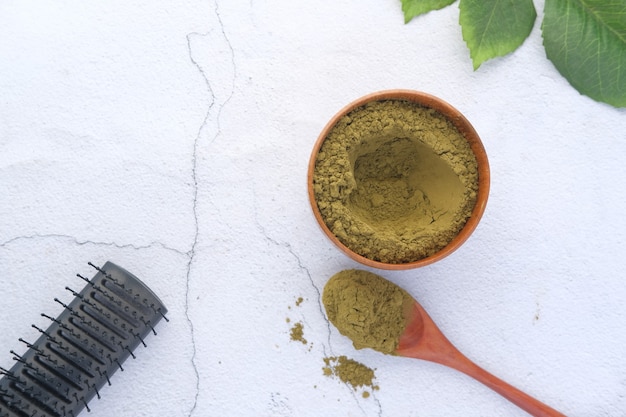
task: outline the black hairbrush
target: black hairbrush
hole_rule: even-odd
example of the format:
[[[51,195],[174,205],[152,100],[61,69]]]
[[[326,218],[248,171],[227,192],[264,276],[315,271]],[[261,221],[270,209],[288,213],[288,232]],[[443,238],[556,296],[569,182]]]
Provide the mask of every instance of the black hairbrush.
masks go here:
[[[75,297],[68,305],[54,299],[65,308],[56,319],[42,314],[52,322],[45,331],[34,325],[41,335],[33,344],[20,339],[29,348],[22,356],[11,350],[16,363],[10,370],[0,369],[0,417],[75,417],[85,408],[89,411],[88,403],[95,396],[100,397],[99,391],[106,383],[110,384],[110,377],[119,369],[123,371],[122,364],[129,356],[135,357],[133,352],[150,332],[156,333],[153,328],[162,318],[166,320],[167,309],[153,292],[136,277],[111,262],[107,262],[102,268],[92,265],[98,271],[91,280],[77,275],[87,283],[80,293],[66,287]]]

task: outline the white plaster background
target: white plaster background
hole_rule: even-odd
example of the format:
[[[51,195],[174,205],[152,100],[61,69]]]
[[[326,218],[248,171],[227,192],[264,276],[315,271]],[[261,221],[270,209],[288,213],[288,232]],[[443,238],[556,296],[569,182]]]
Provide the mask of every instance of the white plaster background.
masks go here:
[[[570,416],[626,416],[626,258],[624,254],[626,219],[626,113],[577,94],[545,58],[540,36],[542,1],[535,1],[540,16],[530,37],[514,54],[487,63],[474,73],[460,33],[457,5],[421,17],[404,26],[399,0],[297,2],[286,0],[177,1],[8,1],[0,3],[0,328],[0,367],[12,367],[10,349],[24,349],[18,338],[36,339],[31,323],[45,324],[39,313],[60,314],[53,297],[71,299],[64,286],[82,287],[75,273],[92,274],[87,262],[113,261],[143,279],[168,306],[170,323],[162,323],[136,356],[91,405],[91,416],[521,416],[525,413],[466,376],[426,362],[356,350],[326,322],[318,299],[326,279],[341,269],[358,267],[327,242],[310,213],[305,187],[307,161],[315,139],[328,119],[345,104],[367,93],[388,88],[418,89],[444,98],[464,113],[481,135],[490,159],[493,178],[490,199],[481,224],[465,246],[441,262],[418,270],[380,273],[413,293],[464,354],[502,378]],[[322,375],[323,356],[345,354],[375,369],[380,391],[366,400],[342,383]],[[287,319],[303,322],[308,346],[290,340]]]

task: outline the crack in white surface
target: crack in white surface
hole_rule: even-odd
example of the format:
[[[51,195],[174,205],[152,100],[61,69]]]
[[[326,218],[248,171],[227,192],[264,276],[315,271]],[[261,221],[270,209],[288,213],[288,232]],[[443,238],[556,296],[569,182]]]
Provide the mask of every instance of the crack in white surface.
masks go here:
[[[327,356],[326,347],[327,346],[333,356],[331,342],[331,324],[325,313],[322,300],[322,291],[315,283],[310,271],[303,262],[298,253],[293,248],[289,242],[282,242],[272,237],[263,225],[258,218],[257,199],[256,190],[253,190],[254,204],[255,207],[254,216],[255,223],[261,234],[266,240],[273,245],[287,250],[292,257],[296,260],[299,269],[305,273],[311,285],[315,291],[317,296],[317,303],[318,309],[322,318],[326,324],[327,330],[327,338],[326,345],[322,345],[324,355]]]
[[[227,96],[222,104],[219,109],[217,116],[217,132],[214,139],[221,133],[220,126],[220,118],[222,110],[231,99],[234,93],[235,88],[236,72],[237,74],[236,67],[234,56],[235,56],[233,47],[226,33],[225,29],[219,10],[219,2],[215,2],[215,12],[217,19],[219,23],[220,30],[230,54],[230,64],[233,71],[229,91]]]
[[[185,304],[184,311],[186,319],[190,329],[192,352],[191,362],[196,379],[194,401],[188,415],[192,416],[197,406],[199,395],[199,387],[200,383],[199,372],[195,361],[197,352],[195,337],[194,326],[189,313],[190,285],[190,280],[192,264],[195,256],[195,252],[199,237],[198,210],[197,206],[198,190],[197,167],[198,146],[200,138],[210,116],[211,109],[216,101],[208,79],[205,74],[201,66],[197,63],[193,57],[190,38],[194,33],[187,34],[187,41],[188,53],[191,61],[201,74],[211,98],[211,101],[193,143],[192,162],[192,170],[193,196],[192,211],[194,219],[194,235],[192,244],[189,253],[189,259],[187,265],[185,289]]]
[[[198,366],[196,362],[197,351],[195,330],[192,318],[190,314],[191,284],[192,269],[195,258],[200,232],[198,206],[199,183],[198,178],[198,150],[205,131],[209,125],[210,120],[215,120],[215,133],[208,138],[209,145],[214,142],[221,133],[220,119],[223,108],[230,100],[234,93],[236,73],[235,68],[234,51],[225,30],[219,11],[219,3],[215,2],[214,12],[220,32],[230,55],[230,62],[233,72],[229,91],[225,98],[217,108],[215,116],[214,109],[218,101],[218,95],[212,85],[211,79],[201,64],[194,56],[192,41],[193,37],[207,37],[211,32],[204,33],[192,32],[186,35],[188,54],[191,62],[200,74],[210,98],[205,115],[193,141],[192,166],[193,200],[192,208],[195,230],[192,244],[188,256],[185,290],[185,299],[184,314],[190,329],[192,351],[191,362],[196,379],[193,403],[187,415],[192,417],[198,406],[200,391],[200,376]]]
[[[63,239],[72,241],[75,244],[79,246],[89,245],[100,246],[115,247],[121,249],[125,249],[130,248],[136,250],[148,249],[156,247],[159,247],[163,249],[180,255],[189,256],[189,253],[166,245],[158,241],[154,241],[145,245],[140,245],[129,243],[120,244],[114,241],[109,242],[101,241],[96,241],[88,239],[81,240],[74,236],[62,234],[51,233],[49,234],[36,234],[17,236],[0,243],[0,247],[6,247],[23,240],[35,240],[58,239]]]
[[[286,241],[280,241],[270,235],[258,218],[256,206],[257,199],[256,192],[253,192],[255,207],[254,217],[257,228],[266,241],[275,246],[286,250],[295,260],[299,270],[303,272],[308,278],[310,284],[316,292],[317,298],[317,304],[320,315],[326,324],[327,332],[326,344],[322,343],[322,352],[324,357],[332,357],[336,356],[333,351],[331,339],[331,323],[326,315],[322,300],[322,290],[316,285],[311,273],[291,244]],[[344,384],[363,416],[369,415],[361,402],[360,398],[352,387],[347,383]],[[376,397],[374,389],[371,391],[371,398],[367,401],[372,401],[376,403],[377,411],[377,416],[382,416],[383,412],[382,405]],[[306,318],[302,320],[307,323]]]

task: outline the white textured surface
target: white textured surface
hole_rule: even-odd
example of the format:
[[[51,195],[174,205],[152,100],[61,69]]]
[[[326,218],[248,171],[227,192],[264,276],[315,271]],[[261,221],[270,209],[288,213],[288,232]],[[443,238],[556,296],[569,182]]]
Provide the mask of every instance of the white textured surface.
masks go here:
[[[309,209],[305,186],[308,155],[318,134],[330,117],[348,102],[373,91],[391,88],[417,89],[442,97],[467,115],[483,139],[492,167],[492,192],[483,220],[467,244],[447,259],[423,269],[381,274],[404,287],[424,305],[451,340],[470,358],[507,381],[571,416],[626,416],[626,258],[624,254],[626,222],[626,113],[578,95],[544,57],[538,20],[529,39],[512,55],[487,63],[474,73],[461,36],[456,6],[428,14],[404,26],[398,0],[310,2],[242,0],[133,2],[5,1],[0,6],[0,279],[1,288],[0,367],[13,366],[9,349],[23,349],[17,338],[35,339],[30,323],[42,324],[39,313],[59,314],[54,298],[66,296],[65,285],[80,287],[74,273],[92,274],[86,262],[114,261],[143,279],[166,302],[170,320],[148,344],[91,406],[91,416],[524,416],[523,412],[471,379],[435,364],[355,350],[324,319],[318,296],[327,278],[341,269],[357,267],[325,240]],[[323,356],[345,354],[375,369],[380,390],[367,400],[336,380],[322,376]],[[287,319],[303,322],[308,346],[290,340]]]

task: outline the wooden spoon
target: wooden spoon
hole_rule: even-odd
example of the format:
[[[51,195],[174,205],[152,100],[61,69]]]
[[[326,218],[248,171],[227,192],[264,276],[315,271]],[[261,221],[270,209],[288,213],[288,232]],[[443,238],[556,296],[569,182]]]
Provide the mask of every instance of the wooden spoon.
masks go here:
[[[530,414],[537,417],[548,417],[565,416],[563,414],[494,376],[478,366],[461,353],[445,336],[419,303],[415,299],[413,305],[406,309],[404,315],[407,320],[406,328],[399,338],[398,345],[394,353],[401,356],[426,360],[441,364],[460,371],[482,383],[512,402]]]

